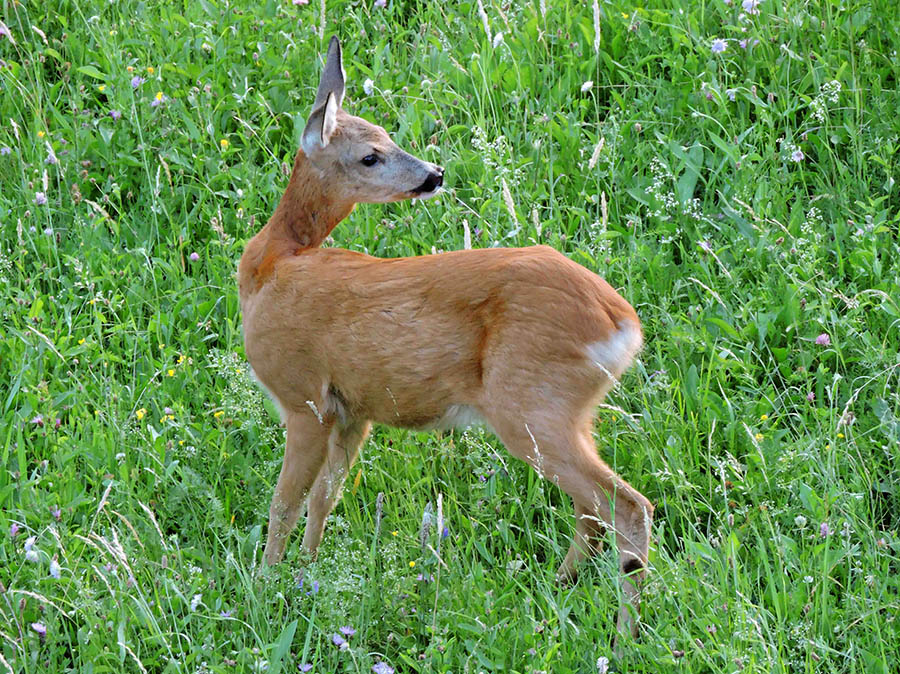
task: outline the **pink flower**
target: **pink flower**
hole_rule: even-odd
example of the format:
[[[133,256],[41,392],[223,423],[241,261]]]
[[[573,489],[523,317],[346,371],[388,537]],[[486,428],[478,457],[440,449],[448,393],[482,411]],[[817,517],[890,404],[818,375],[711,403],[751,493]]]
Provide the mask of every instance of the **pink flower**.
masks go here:
[[[375,0],[374,5],[374,7],[385,8],[387,3],[386,0]]]
[[[824,346],[830,346],[831,342],[830,337],[827,333],[822,333],[816,337],[815,342],[817,345]]]
[[[118,121],[122,116],[121,112],[117,110],[110,110],[108,114],[114,121]]]
[[[199,254],[196,252],[192,252],[189,256],[190,260],[195,262],[199,260],[200,258]]]
[[[814,402],[815,400],[815,393],[813,392],[809,392],[806,397],[806,399],[810,402]]]
[[[309,4],[309,0],[293,0],[293,4],[296,5],[305,5]],[[311,669],[311,664],[310,667]],[[308,671],[310,670],[305,670]]]
[[[831,531],[829,526],[827,522],[821,522],[819,530],[820,537],[826,537],[830,535]]]
[[[42,623],[38,622],[31,623],[31,627],[38,635],[42,642],[46,636],[47,632],[46,626]]]
[[[796,149],[791,155],[791,160],[796,163],[802,162],[805,156],[801,149]]]
[[[10,527],[10,536],[11,538],[15,538],[20,530],[20,528],[18,524],[14,522],[13,522]]]
[[[47,195],[43,192],[36,192],[34,201],[37,206],[41,206],[47,204]]]

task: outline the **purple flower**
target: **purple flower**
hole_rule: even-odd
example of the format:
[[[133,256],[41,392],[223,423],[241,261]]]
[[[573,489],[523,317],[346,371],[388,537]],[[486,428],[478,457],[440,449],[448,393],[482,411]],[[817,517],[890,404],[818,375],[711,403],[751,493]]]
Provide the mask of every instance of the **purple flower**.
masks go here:
[[[57,560],[55,558],[51,560],[49,568],[49,572],[52,577],[56,579],[60,579],[61,575],[61,568]]]
[[[31,623],[32,630],[36,632],[42,641],[43,641],[46,636],[47,632],[46,626],[42,623],[38,622]]]
[[[375,0],[373,7],[383,8],[386,7],[386,0]]]
[[[736,90],[734,89],[726,89],[726,94],[730,101],[734,102],[736,99]]]
[[[41,414],[34,416],[30,421],[30,423],[38,426],[39,427],[44,427],[44,422]],[[46,203],[46,200],[43,202]],[[37,193],[40,195],[41,193]],[[37,204],[40,205],[42,204]]]
[[[760,4],[761,0],[743,0],[742,5],[743,10],[749,14],[754,15],[760,14],[759,13],[758,5]]]
[[[831,532],[830,528],[827,522],[821,522],[819,529],[819,533],[822,538],[829,536]]]
[[[47,204],[47,195],[43,192],[37,192],[34,201],[37,206],[41,206]]]
[[[816,337],[815,342],[817,345],[824,346],[830,346],[831,342],[830,337],[827,333],[822,333]]]
[[[57,417],[54,422],[54,429],[58,431],[61,425],[61,418]]]
[[[0,37],[5,37],[12,42],[13,40],[9,29],[4,22],[0,21]]]
[[[17,523],[13,522],[10,527],[10,536],[11,538],[15,538],[20,530],[20,526]]]
[[[723,53],[727,48],[727,42],[723,39],[717,38],[712,41],[711,45],[711,49],[712,53],[716,54]]]
[[[748,41],[747,39],[743,39],[739,41],[739,45],[741,49],[746,49],[748,45]]]
[[[309,4],[309,0],[293,0],[293,4],[296,5],[304,5]],[[312,668],[312,664],[307,666],[311,669]],[[303,671],[309,671],[309,669],[305,670],[300,670]],[[301,667],[305,666],[306,665],[301,665]]]
[[[447,526],[444,526],[442,531],[441,533],[441,537],[442,539],[446,539],[450,534],[449,530]]]
[[[394,674],[394,669],[382,661],[376,664],[372,668],[372,672],[375,674]]]
[[[344,636],[348,638],[353,636],[357,631],[351,626],[343,626],[338,629]]]
[[[122,116],[121,112],[117,110],[109,110],[108,114],[114,121],[118,121]]]
[[[797,148],[791,155],[791,160],[796,163],[802,162],[805,156],[801,149]]]
[[[341,650],[345,650],[349,648],[349,644],[347,642],[340,634],[334,633],[332,636],[332,641],[334,645],[338,646]]]
[[[51,513],[56,520],[59,521],[61,517],[61,511],[59,507],[55,506],[50,509]]]
[[[136,89],[142,84],[146,81],[143,77],[137,75],[132,78],[131,83],[132,89]]]
[[[312,670],[314,665],[306,663],[302,663],[298,665],[298,670],[301,672],[308,672]]]
[[[196,252],[192,252],[189,256],[190,260],[195,262],[199,260],[200,258],[199,254]]]
[[[233,615],[231,610],[223,610],[221,611],[220,612],[220,616],[223,618],[229,618]]]
[[[50,147],[45,163],[50,165],[54,165],[58,164],[58,159],[54,151]]]
[[[316,594],[318,593],[319,589],[319,585],[318,581],[313,581],[311,585],[311,590],[307,591],[307,595]]]
[[[809,392],[806,397],[806,399],[810,402],[814,402],[815,400],[815,393],[813,392]]]
[[[10,154],[12,149],[7,146],[2,146],[4,147],[0,147],[0,155],[5,156]]]

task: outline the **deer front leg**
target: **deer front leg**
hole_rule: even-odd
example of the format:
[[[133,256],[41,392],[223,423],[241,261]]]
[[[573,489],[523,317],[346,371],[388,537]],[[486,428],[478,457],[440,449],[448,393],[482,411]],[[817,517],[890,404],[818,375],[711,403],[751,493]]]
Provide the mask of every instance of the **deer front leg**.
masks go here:
[[[287,539],[296,525],[302,504],[325,460],[328,448],[328,438],[332,431],[333,421],[326,419],[322,422],[312,411],[286,412],[287,439],[282,467],[272,500],[270,510],[267,540],[264,556],[266,565],[274,565],[282,560]]]
[[[308,498],[307,521],[302,544],[302,548],[314,557],[323,534],[326,519],[340,498],[344,480],[358,455],[360,446],[368,434],[371,424],[367,421],[352,421],[342,426],[335,426],[329,438],[327,456]]]

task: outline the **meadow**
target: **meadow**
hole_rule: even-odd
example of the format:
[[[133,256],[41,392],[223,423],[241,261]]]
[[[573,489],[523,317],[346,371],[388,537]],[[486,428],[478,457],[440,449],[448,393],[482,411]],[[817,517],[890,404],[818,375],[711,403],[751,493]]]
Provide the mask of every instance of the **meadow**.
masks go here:
[[[762,0],[630,4],[621,0],[330,1],[4,0],[0,16],[0,672],[327,672],[759,672],[897,672],[900,655],[900,188],[896,183],[900,143],[900,34],[894,2]],[[281,459],[284,429],[245,366],[235,272],[245,242],[267,221],[284,189],[332,33],[343,39],[348,111],[385,126],[402,148],[446,168],[446,193],[428,202],[359,206],[326,243],[389,258],[477,247],[548,244],[609,280],[634,305],[644,324],[646,347],[597,415],[597,450],[612,467],[656,504],[650,575],[644,587],[640,636],[611,649],[619,598],[615,555],[599,555],[570,587],[554,579],[575,525],[569,498],[515,459],[485,430],[425,434],[377,427],[352,470],[315,562],[302,558],[296,533],[282,565],[261,571],[268,507]]]

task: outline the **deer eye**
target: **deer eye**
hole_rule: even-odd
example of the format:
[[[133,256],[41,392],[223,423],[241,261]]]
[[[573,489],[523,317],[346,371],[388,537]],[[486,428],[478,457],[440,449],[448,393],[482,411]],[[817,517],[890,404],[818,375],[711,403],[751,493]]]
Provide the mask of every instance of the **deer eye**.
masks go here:
[[[375,154],[371,154],[362,158],[361,162],[364,166],[369,167],[374,165],[378,162],[378,158]]]

